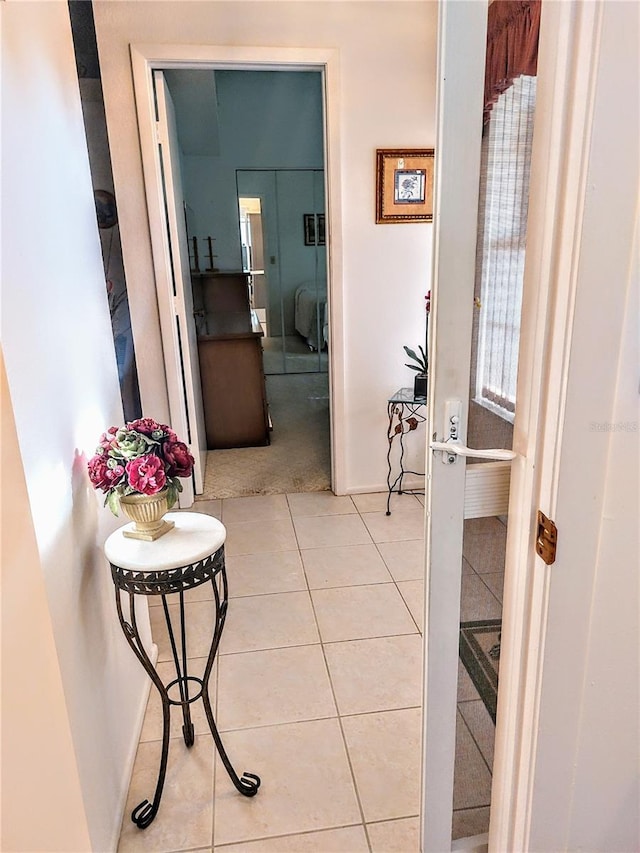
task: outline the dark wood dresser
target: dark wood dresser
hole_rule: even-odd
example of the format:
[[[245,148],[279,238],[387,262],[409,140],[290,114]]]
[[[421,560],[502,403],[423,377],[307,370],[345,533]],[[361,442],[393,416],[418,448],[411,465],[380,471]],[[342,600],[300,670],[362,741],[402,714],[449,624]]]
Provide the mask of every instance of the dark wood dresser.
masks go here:
[[[262,330],[255,314],[250,308],[247,276],[242,273],[219,273],[194,276],[194,306],[200,315],[198,322],[198,346],[207,442],[208,449],[217,449],[269,445],[269,421],[262,353]]]

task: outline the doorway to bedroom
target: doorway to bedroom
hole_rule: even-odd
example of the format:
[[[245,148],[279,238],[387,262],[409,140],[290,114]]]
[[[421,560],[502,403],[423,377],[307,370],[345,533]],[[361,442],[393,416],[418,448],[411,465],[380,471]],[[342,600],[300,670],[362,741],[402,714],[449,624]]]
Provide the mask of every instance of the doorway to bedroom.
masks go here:
[[[262,377],[248,381],[243,370],[234,390],[225,389],[225,396],[264,395],[266,439],[254,442],[208,441],[202,499],[331,489],[329,364],[329,321],[326,246],[323,84],[322,71],[240,70],[226,69],[204,71],[173,69],[164,73],[174,101],[182,166],[187,233],[200,351],[217,320],[210,315],[211,303],[203,289],[217,286],[230,272],[244,275],[248,309],[253,334],[258,334]],[[201,353],[201,377],[206,421],[207,395],[211,396],[211,366],[203,368]],[[229,404],[228,416],[231,421],[241,405]],[[206,311],[206,329],[197,309]],[[214,398],[212,405],[219,411],[220,401]],[[210,350],[223,344],[207,342]]]

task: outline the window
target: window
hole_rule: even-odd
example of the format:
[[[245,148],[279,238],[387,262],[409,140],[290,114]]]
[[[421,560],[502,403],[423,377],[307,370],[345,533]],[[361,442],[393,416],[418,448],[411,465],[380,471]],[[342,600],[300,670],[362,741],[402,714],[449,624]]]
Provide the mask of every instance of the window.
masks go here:
[[[480,297],[478,353],[476,376],[476,401],[510,421],[514,419],[516,403],[516,384],[529,191],[529,180],[536,87],[536,77],[522,75],[499,98],[493,109],[483,137],[479,213],[477,278],[476,291]]]

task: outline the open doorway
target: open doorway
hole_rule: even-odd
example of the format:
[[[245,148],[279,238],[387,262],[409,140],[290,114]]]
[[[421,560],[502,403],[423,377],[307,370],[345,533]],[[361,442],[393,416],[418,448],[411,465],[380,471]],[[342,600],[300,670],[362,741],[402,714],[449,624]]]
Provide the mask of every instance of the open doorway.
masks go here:
[[[207,456],[202,498],[212,498],[331,488],[331,463],[328,367],[329,323],[327,283],[324,146],[323,85],[321,71],[173,69],[162,72],[174,106],[185,209],[185,221],[205,423]],[[255,424],[247,431],[247,418],[254,418]],[[240,289],[230,300],[231,287]]]

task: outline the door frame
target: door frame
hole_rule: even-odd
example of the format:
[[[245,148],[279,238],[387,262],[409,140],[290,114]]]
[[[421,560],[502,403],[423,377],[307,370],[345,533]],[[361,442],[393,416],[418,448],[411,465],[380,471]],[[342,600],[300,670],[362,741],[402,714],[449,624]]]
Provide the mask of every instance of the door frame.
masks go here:
[[[487,17],[487,2],[454,0],[440,4],[438,24],[436,123],[436,150],[434,184],[434,240],[429,355],[431,380],[428,384],[427,420],[429,437],[445,441],[444,411],[447,399],[458,399],[463,404],[459,435],[465,443],[469,388],[481,153],[482,105]],[[422,850],[426,853],[441,853],[451,847],[456,736],[463,524],[466,477],[466,460],[458,460],[455,465],[442,465],[442,454],[427,450],[425,504],[426,509],[424,633],[424,672],[421,825]]]
[[[183,394],[179,352],[171,335],[173,308],[173,299],[169,252],[155,125],[155,106],[153,90],[153,71],[171,69],[320,71],[322,75],[324,110],[325,203],[327,228],[327,295],[330,327],[329,356],[330,435],[331,451],[331,485],[336,494],[346,494],[345,427],[343,270],[341,192],[339,51],[335,49],[293,48],[172,44],[131,44],[130,50],[142,161],[164,354],[165,372],[172,420],[182,422]]]
[[[203,492],[206,463],[206,437],[203,401],[199,389],[201,385],[199,357],[195,325],[193,321],[193,295],[192,288],[176,288],[173,297],[173,319],[171,331],[171,338],[175,347],[180,350],[180,361],[181,373],[186,378],[183,382],[183,407],[180,413],[185,422],[175,421],[189,442],[194,457],[193,478],[185,483],[180,502],[183,507],[193,504],[194,494]],[[185,204],[180,155],[178,141],[175,111],[172,98],[163,71],[154,71],[154,88],[157,107],[157,122],[158,158],[162,165],[162,176],[167,226],[170,244],[167,248],[174,282],[190,274],[190,266],[186,224]]]
[[[489,845],[490,849],[529,849],[537,759],[537,739],[553,567],[545,565],[535,552],[537,509],[553,519],[556,515],[572,338],[581,234],[588,177],[588,161],[601,33],[602,0],[591,3],[542,3],[536,110],[532,158],[519,377],[527,391],[513,442],[520,459],[513,465],[511,490],[514,511],[507,539],[503,620],[504,654],[501,658],[501,689],[499,695]]]
[[[538,754],[537,743],[552,569],[535,554],[537,508],[553,519],[556,510],[573,327],[573,309],[578,281],[578,259],[583,216],[601,26],[602,0],[592,4],[550,3],[542,5],[538,67],[537,98],[531,173],[527,245],[518,376],[519,404],[512,447],[518,455],[512,466],[505,568],[500,676],[489,835],[453,842],[452,850],[529,850]],[[437,372],[437,296],[435,292],[430,361]],[[459,15],[464,5],[477,6],[456,0],[442,0],[443,14]],[[444,40],[441,18],[439,54],[459,50],[458,38]],[[429,399],[429,417],[439,433],[441,412],[435,411],[433,382]],[[431,544],[428,530],[425,560],[429,579]],[[441,125],[443,104],[439,98],[437,122]],[[425,583],[425,614],[429,606],[429,589]],[[424,825],[421,830],[423,849],[427,849]],[[437,270],[437,248],[434,254],[434,283]],[[466,108],[460,100],[458,121]]]

